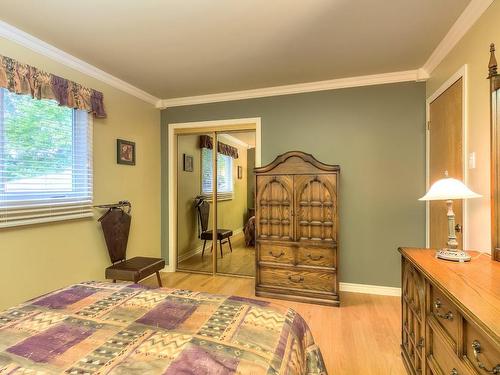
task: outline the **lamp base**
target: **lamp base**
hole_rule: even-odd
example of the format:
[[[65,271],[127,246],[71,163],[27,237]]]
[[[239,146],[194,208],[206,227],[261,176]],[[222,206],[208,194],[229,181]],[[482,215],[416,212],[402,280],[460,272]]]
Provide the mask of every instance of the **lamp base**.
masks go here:
[[[467,252],[460,250],[445,249],[441,249],[436,252],[436,256],[437,258],[446,260],[450,261],[463,262],[467,262],[471,260],[471,256],[467,254]]]

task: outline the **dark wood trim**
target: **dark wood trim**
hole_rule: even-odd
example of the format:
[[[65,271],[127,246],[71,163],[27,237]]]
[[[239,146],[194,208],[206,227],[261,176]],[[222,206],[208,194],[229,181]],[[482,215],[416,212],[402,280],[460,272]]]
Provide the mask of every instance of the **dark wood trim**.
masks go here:
[[[312,154],[305,153],[300,151],[290,151],[283,154],[277,156],[274,161],[265,166],[260,167],[253,170],[257,173],[262,173],[269,172],[280,164],[284,163],[288,159],[292,157],[299,157],[304,161],[309,163],[317,168],[326,172],[332,172],[339,171],[340,169],[339,165],[332,165],[326,164],[317,160]]]

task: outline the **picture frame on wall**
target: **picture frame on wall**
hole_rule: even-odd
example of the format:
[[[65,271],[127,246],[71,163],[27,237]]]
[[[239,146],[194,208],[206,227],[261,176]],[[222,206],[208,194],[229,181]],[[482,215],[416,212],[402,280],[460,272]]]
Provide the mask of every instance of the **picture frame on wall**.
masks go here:
[[[243,170],[242,166],[238,166],[237,169],[237,177],[238,179],[242,179],[243,177]]]
[[[121,139],[117,139],[117,163],[127,165],[136,165],[136,146],[135,142],[125,140]]]
[[[191,155],[183,154],[183,171],[189,172],[193,172],[193,156]]]

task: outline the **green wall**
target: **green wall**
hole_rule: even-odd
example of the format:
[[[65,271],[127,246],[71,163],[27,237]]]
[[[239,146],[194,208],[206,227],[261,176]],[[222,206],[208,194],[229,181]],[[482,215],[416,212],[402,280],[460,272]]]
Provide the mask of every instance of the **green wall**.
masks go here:
[[[171,123],[257,117],[262,117],[262,165],[271,162],[276,156],[289,150],[301,150],[312,154],[322,162],[341,165],[339,204],[340,230],[340,258],[339,273],[341,282],[389,286],[400,286],[400,259],[397,252],[397,246],[423,246],[425,242],[425,205],[416,199],[425,193],[425,83],[399,83],[391,84],[253,99],[170,108],[162,111],[162,202],[163,256],[168,257],[168,248],[167,151],[167,124]]]

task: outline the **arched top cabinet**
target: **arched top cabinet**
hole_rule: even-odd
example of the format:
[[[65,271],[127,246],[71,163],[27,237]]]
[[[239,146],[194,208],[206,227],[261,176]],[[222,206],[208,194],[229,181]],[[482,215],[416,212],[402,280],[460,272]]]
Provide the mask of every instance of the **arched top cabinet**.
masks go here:
[[[263,167],[255,169],[256,187],[256,226],[257,258],[256,295],[275,297],[334,305],[338,305],[338,258],[337,254],[338,200],[339,166],[322,163],[309,154],[298,151],[292,151],[278,156],[273,162]]]

